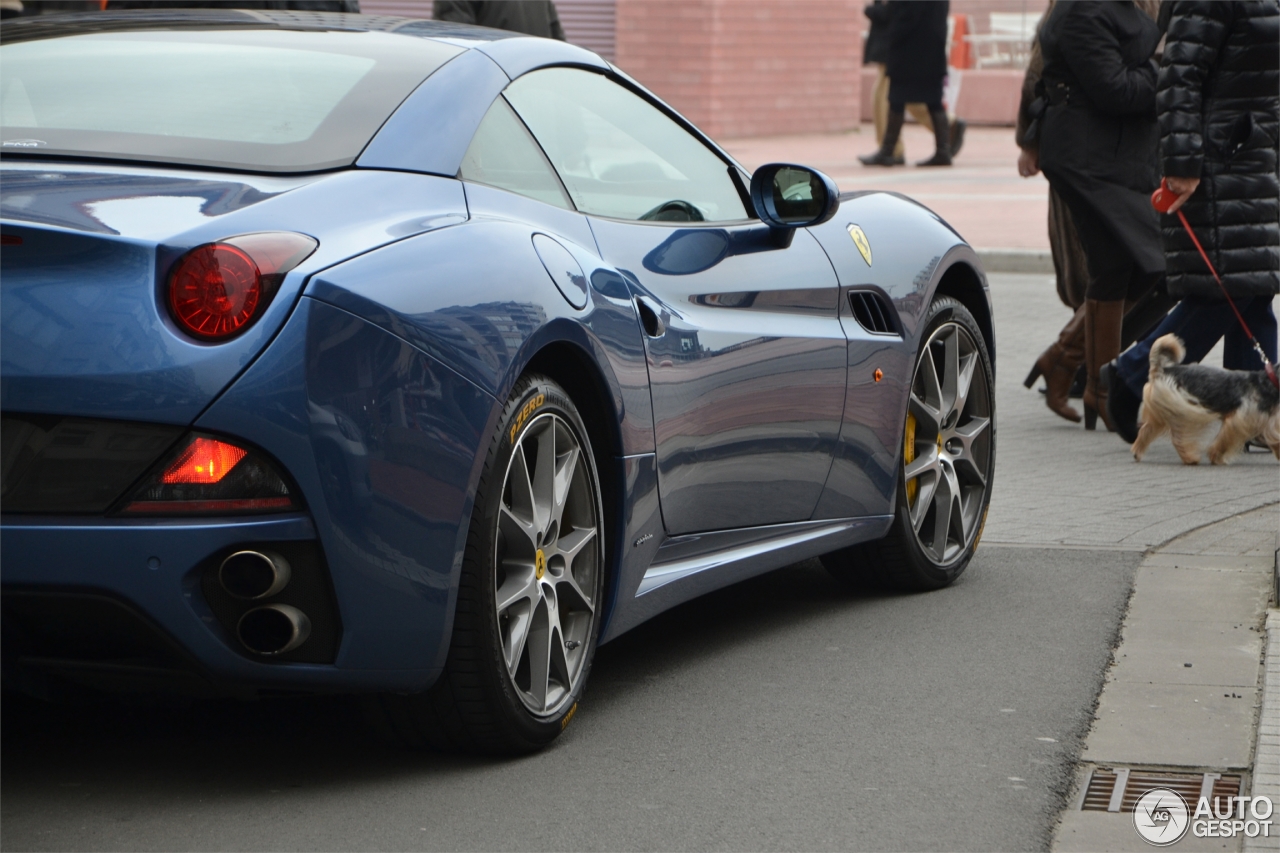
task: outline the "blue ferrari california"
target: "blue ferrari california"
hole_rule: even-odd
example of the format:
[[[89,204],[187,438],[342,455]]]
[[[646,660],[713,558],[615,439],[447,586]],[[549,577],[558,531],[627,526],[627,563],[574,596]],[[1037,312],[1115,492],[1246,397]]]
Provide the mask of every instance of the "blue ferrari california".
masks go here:
[[[45,693],[71,681],[103,688],[254,695],[269,691],[358,693],[372,716],[409,743],[510,754],[549,744],[575,715],[597,646],[683,600],[798,560],[818,557],[838,579],[939,589],[962,573],[980,539],[992,485],[995,444],[992,319],[985,278],[975,253],[944,220],[891,192],[840,193],[830,178],[803,166],[771,163],[749,174],[711,140],[619,69],[577,46],[490,30],[399,18],[217,10],[48,16],[6,23],[0,37],[2,241],[2,643],[5,686]]]

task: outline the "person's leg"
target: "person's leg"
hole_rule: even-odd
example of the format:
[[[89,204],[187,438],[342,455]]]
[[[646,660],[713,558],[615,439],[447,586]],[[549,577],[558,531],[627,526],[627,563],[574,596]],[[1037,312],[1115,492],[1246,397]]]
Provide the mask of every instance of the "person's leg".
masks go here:
[[[935,138],[935,154],[927,160],[918,162],[916,166],[948,166],[952,165],[950,142],[950,128],[944,111],[941,102],[928,104],[932,128]]]
[[[1143,293],[1138,295],[1132,294],[1126,302],[1121,344],[1122,351],[1143,338],[1165,318],[1169,312],[1179,301],[1169,296],[1162,285],[1162,276],[1157,276],[1153,285]]]
[[[1222,337],[1230,331],[1228,321],[1233,324],[1237,323],[1226,302],[1205,300],[1188,297],[1179,302],[1154,329],[1115,360],[1115,375],[1136,395],[1140,397],[1148,376],[1150,349],[1155,340],[1166,334],[1174,334],[1182,340],[1186,351],[1185,363],[1196,363],[1203,359]]]
[[[1085,427],[1090,430],[1095,428],[1097,418],[1100,414],[1108,430],[1116,431],[1107,410],[1107,389],[1098,382],[1101,369],[1119,354],[1121,332],[1124,310],[1124,298],[1104,298],[1114,296],[1113,288],[1114,280],[1122,275],[1127,281],[1129,274],[1125,271],[1105,271],[1102,275],[1091,278],[1089,294],[1085,304],[1085,359],[1087,374],[1082,400],[1085,410]]]
[[[877,146],[882,144],[888,111],[888,97],[889,79],[886,73],[886,69],[884,63],[872,63],[877,71],[877,78],[873,93],[873,121]]]
[[[886,72],[886,66],[882,63],[873,63],[878,70],[877,82],[873,94],[873,117],[876,135],[876,142],[878,146],[882,144],[885,131],[888,122],[889,106],[888,93],[889,95],[890,81]],[[904,153],[903,143],[900,138],[892,154],[896,158],[902,158]]]
[[[1131,289],[1137,269],[1124,245],[1113,236],[1096,212],[1096,201],[1078,190],[1074,173],[1046,169],[1045,174],[1053,188],[1069,208],[1086,257],[1089,279],[1085,295],[1085,350],[1086,382],[1082,397],[1085,408],[1085,428],[1093,430],[1100,413],[1109,430],[1113,428],[1106,412],[1106,389],[1099,386],[1098,378],[1102,367],[1119,354],[1125,300]]]
[[[1118,353],[1136,338],[1143,336],[1166,315],[1170,306],[1161,286],[1165,273],[1144,273],[1134,267],[1127,290]],[[1134,444],[1138,437],[1138,418],[1142,400],[1140,394],[1135,395],[1115,373],[1115,360],[1109,360],[1100,366],[1097,384],[1105,396],[1106,418],[1108,424],[1126,443]],[[1150,306],[1144,307],[1144,300],[1156,299]],[[1133,326],[1141,326],[1136,332]]]
[[[902,127],[905,120],[905,102],[896,100],[891,89],[890,94],[889,111],[885,129],[885,133],[878,151],[870,155],[859,155],[858,159],[865,165],[889,166],[903,164],[901,158],[895,158],[893,152],[899,141]]]
[[[950,148],[953,159],[958,155],[963,145],[968,123],[962,118],[958,118],[949,113]]]
[[[1183,331],[1194,315],[1195,305],[1188,300],[1183,300],[1176,305],[1157,326],[1121,354],[1113,363],[1115,376],[1122,381],[1133,394],[1140,397],[1148,376],[1150,349],[1155,340],[1166,334],[1174,334],[1183,337]]]
[[[906,104],[906,110],[914,119],[931,133],[935,130],[928,105],[918,102],[910,102]]]
[[[1030,388],[1039,376],[1045,376],[1045,392],[1046,404],[1050,410],[1067,420],[1078,423],[1081,419],[1080,415],[1069,403],[1069,392],[1077,370],[1085,358],[1085,307],[1082,305],[1060,332],[1058,340],[1042,353],[1035,363],[1030,374],[1024,382],[1024,386]]]
[[[1273,308],[1273,299],[1269,296],[1259,296],[1246,301],[1236,302],[1241,314],[1271,362],[1275,365],[1277,354],[1277,323]],[[1233,315],[1232,322],[1224,336],[1223,368],[1236,370],[1262,370],[1263,365],[1246,334]]]

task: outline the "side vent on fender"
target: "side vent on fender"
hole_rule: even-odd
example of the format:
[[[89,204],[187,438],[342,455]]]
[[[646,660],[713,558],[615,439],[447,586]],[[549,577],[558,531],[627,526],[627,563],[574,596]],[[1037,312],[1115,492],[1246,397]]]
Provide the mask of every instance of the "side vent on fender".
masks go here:
[[[874,334],[899,335],[895,313],[883,296],[873,291],[850,291],[849,298],[853,313],[859,324],[866,330]]]

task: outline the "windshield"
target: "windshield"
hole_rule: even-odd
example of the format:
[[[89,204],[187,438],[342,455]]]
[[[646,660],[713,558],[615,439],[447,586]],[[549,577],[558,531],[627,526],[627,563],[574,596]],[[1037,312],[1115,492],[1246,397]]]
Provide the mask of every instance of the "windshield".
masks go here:
[[[87,34],[0,46],[0,144],[5,154],[69,155],[275,172],[307,172],[350,165],[393,110],[426,77],[462,49],[429,40],[375,32],[236,30],[143,31]]]

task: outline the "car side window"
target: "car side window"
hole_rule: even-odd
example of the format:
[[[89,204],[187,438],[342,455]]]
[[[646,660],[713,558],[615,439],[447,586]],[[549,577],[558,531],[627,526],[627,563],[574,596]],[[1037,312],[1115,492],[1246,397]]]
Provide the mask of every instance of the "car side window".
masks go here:
[[[505,95],[548,156],[580,212],[621,219],[669,221],[736,221],[750,218],[727,163],[701,141],[645,99],[600,74],[577,69],[549,68],[524,75],[508,86]]]
[[[520,120],[501,96],[495,100],[477,129],[464,157],[459,172],[460,178],[514,192],[561,208],[573,209],[563,187],[545,156]]]

